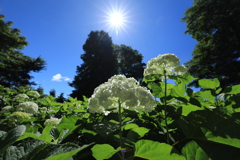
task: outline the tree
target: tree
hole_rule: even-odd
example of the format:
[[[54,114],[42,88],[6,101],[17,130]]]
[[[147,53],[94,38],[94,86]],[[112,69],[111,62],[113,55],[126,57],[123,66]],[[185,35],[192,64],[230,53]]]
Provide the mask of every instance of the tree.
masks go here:
[[[133,49],[129,46],[123,45],[123,44],[121,45],[114,45],[114,52],[117,56],[118,64],[118,73],[121,74],[125,75],[127,77],[133,77],[138,80],[141,81],[143,77],[143,74],[144,68],[146,65],[146,64],[142,62],[143,56],[138,51]]]
[[[49,92],[49,96],[50,95],[54,97],[56,97],[56,90],[55,89],[51,89]]]
[[[112,41],[107,32],[103,31],[91,31],[84,45],[83,46],[83,50],[86,52],[80,58],[85,62],[81,66],[77,66],[77,74],[74,79],[72,83],[69,83],[70,86],[75,88],[70,96],[75,97],[82,100],[83,96],[90,97],[93,93],[94,89],[101,84],[105,82],[111,77],[118,74],[122,74],[128,77],[133,77],[140,81],[142,80],[145,63],[142,63],[143,56],[136,50],[132,49],[130,46],[122,45],[113,45]]]
[[[111,76],[117,73],[117,63],[116,56],[113,52],[113,45],[111,37],[109,36],[107,32],[103,31],[91,31],[84,45],[83,44],[83,49],[85,53],[81,55],[81,60],[82,59],[84,63],[77,67],[76,75],[72,83],[68,84],[76,89],[69,95],[72,97],[77,97],[78,99],[82,99],[84,94],[87,98],[91,96],[95,88],[102,83],[106,82]]]
[[[209,79],[216,78],[220,79],[221,87],[225,88],[226,86],[240,84],[240,60],[239,62],[240,54],[240,0],[194,0],[194,5],[190,8],[185,11],[185,16],[182,20],[187,23],[187,29],[185,33],[192,35],[192,37],[198,41],[192,55],[192,59],[185,64],[189,69],[190,74],[197,78],[207,78]],[[190,85],[198,87],[197,81],[195,81]]]
[[[28,56],[26,56],[22,53],[19,51],[22,49],[27,45],[26,38],[20,35],[20,30],[11,28],[12,22],[6,22],[3,20],[4,16],[0,14],[0,70],[0,85],[2,85],[6,87],[19,86],[34,85],[35,83],[34,82],[30,82],[30,79],[34,77],[30,76],[30,72],[38,72],[43,69],[45,68],[45,66],[46,62],[40,57],[36,58],[32,58]]]
[[[56,98],[56,102],[62,103],[66,102],[67,99],[64,97],[64,93],[60,93],[60,95]]]

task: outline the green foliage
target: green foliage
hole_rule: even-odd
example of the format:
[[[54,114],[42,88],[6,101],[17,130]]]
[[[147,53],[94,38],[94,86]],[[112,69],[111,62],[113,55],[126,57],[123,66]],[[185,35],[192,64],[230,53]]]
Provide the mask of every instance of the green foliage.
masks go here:
[[[16,127],[11,130],[7,132],[5,132],[1,131],[0,142],[0,160],[9,159],[13,160],[17,160],[19,159],[23,160],[46,159],[44,158],[51,159],[59,159],[57,158],[61,157],[61,159],[66,160],[74,155],[92,144],[85,145],[81,147],[77,146],[77,145],[72,143],[58,144],[54,144],[50,143],[52,139],[49,133],[52,128],[52,126],[47,126],[43,131],[42,135],[39,137],[36,135],[28,133],[25,132],[26,127],[22,125],[17,127]],[[31,140],[23,141],[21,140],[25,139],[29,137],[34,138],[34,140]],[[17,145],[13,145],[17,140],[20,141]]]
[[[114,154],[120,150],[120,148],[119,148],[115,150],[111,145],[107,144],[97,144],[95,145],[91,148],[92,152],[94,158],[96,158],[96,160],[102,160],[111,158]]]
[[[187,29],[185,33],[190,34],[198,42],[192,54],[192,59],[185,64],[189,69],[190,74],[197,78],[202,79],[210,79],[217,78],[221,83],[221,87],[224,88],[228,86],[235,85],[240,83],[239,79],[240,79],[239,69],[240,65],[239,57],[240,47],[239,42],[240,44],[240,21],[239,17],[240,11],[240,1],[236,0],[194,0],[193,6],[187,9],[185,13],[185,17],[181,20],[187,24]],[[193,81],[190,85],[199,87],[197,81]]]
[[[3,133],[1,133],[0,142],[0,154],[4,153],[8,147],[12,145],[18,138],[22,136],[25,131],[26,127],[22,125],[20,126],[19,126],[15,128],[12,129],[6,133],[1,132]]]
[[[136,148],[134,156],[136,157],[140,157],[146,159],[157,160],[161,159],[172,160],[178,159],[179,160],[185,160],[185,158],[183,156],[179,155],[178,151],[177,151],[171,146],[167,144],[163,143],[156,142],[149,140],[140,140],[135,144],[135,148]]]
[[[15,110],[22,101],[26,102],[30,99],[14,99],[16,95],[23,94],[27,94],[31,89],[27,88],[11,89],[3,88],[4,97],[3,106],[11,104],[14,108],[8,112],[1,112],[1,124],[0,138],[2,146],[1,150],[0,159],[60,159],[94,159],[132,159],[200,159],[218,159],[222,160],[229,159],[239,159],[240,143],[240,133],[238,129],[240,125],[239,117],[240,115],[240,102],[239,97],[240,89],[239,85],[230,86],[222,91],[218,79],[207,80],[207,79],[197,80],[203,90],[196,92],[187,86],[194,78],[188,74],[178,76],[168,76],[174,80],[175,84],[166,82],[157,81],[157,76],[148,76],[144,78],[156,99],[157,106],[150,112],[139,111],[137,112],[133,109],[122,109],[120,114],[111,112],[107,115],[99,113],[90,113],[88,107],[88,99],[84,96],[84,101],[80,101],[75,98],[70,97],[66,102],[61,103],[56,101],[54,97],[41,95],[37,99],[28,95],[32,102],[37,103],[39,112],[31,115],[31,119],[23,119],[17,122],[14,121],[14,126],[9,125],[10,120],[9,117]],[[53,128],[52,125],[44,126],[45,121],[52,117],[60,118],[61,122]],[[17,128],[11,129],[15,126],[23,127],[21,132]],[[23,123],[26,127],[21,126]],[[47,110],[43,110],[44,106]]]

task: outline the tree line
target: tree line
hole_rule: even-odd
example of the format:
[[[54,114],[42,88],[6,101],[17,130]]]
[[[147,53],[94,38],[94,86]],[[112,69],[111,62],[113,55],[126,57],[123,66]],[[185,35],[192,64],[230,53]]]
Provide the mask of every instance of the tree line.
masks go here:
[[[187,24],[186,33],[190,35],[198,41],[192,54],[192,59],[184,64],[189,68],[190,74],[196,78],[202,79],[205,78],[209,79],[218,78],[222,88],[240,83],[240,58],[240,0],[193,0],[193,6],[186,10],[185,15],[181,20]],[[70,96],[80,99],[84,96],[90,97],[98,85],[107,81],[112,76],[118,74],[122,74],[128,77],[133,77],[141,82],[145,65],[146,64],[142,62],[143,58],[142,54],[129,46],[113,44],[112,40],[106,31],[91,31],[83,47],[84,53],[79,57],[84,61],[76,68],[76,75],[73,80],[69,85],[74,88]],[[11,28],[13,22],[8,22],[4,21],[4,15],[0,15],[0,85],[7,87],[34,85],[34,82],[31,82],[32,77],[29,72],[38,72],[46,68],[46,61],[40,57],[34,58],[25,55],[21,52],[28,43],[25,37],[20,35],[20,30],[15,28]],[[191,86],[198,87],[197,81],[192,81]]]

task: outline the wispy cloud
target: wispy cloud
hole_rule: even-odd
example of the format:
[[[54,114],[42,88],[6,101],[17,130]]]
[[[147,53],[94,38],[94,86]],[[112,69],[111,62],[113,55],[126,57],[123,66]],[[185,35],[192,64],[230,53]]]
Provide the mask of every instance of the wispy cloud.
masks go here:
[[[66,81],[70,81],[70,78],[66,77],[63,77],[61,74],[57,74],[52,77],[52,81],[59,81],[57,82]]]

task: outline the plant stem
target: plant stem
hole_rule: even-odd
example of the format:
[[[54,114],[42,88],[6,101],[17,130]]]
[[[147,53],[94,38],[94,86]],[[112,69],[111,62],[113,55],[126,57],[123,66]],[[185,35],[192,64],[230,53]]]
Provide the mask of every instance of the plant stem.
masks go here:
[[[169,134],[168,127],[167,118],[167,114],[165,113],[167,113],[166,109],[167,101],[166,103],[167,95],[167,80],[166,71],[164,70],[165,71],[164,74],[165,89],[164,94],[165,94],[164,97],[164,110],[165,114],[164,117],[166,128],[166,134],[167,144],[171,144],[169,142]]]
[[[119,111],[118,115],[119,121],[119,132],[120,140],[121,154],[122,155],[121,159],[124,160],[124,156],[125,152],[123,144],[122,133],[122,118],[121,105],[120,98],[118,101],[119,107]]]

